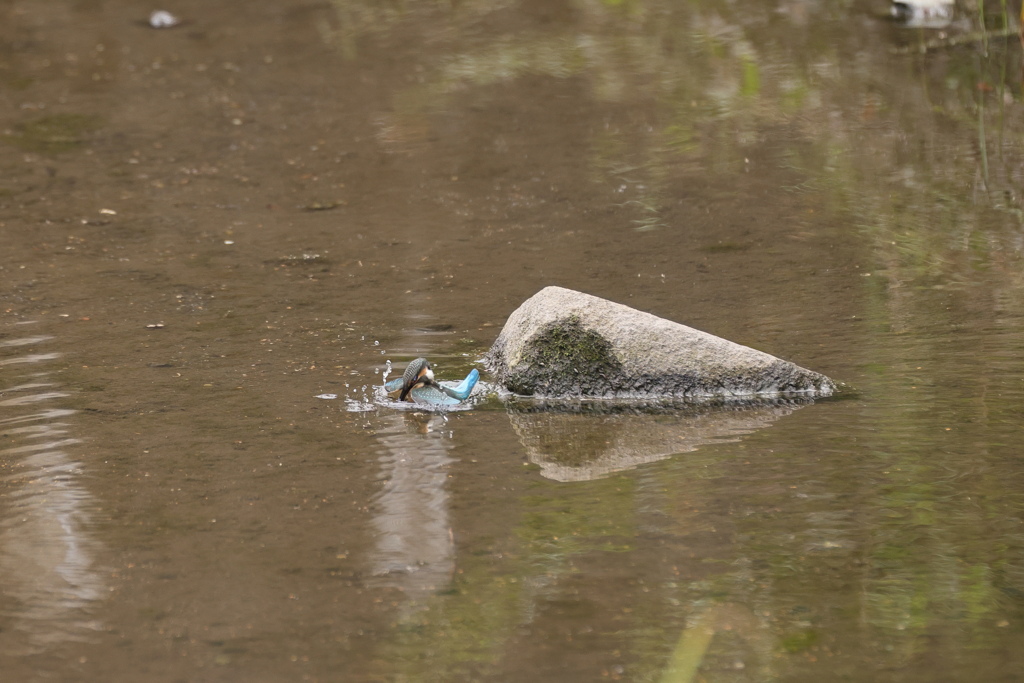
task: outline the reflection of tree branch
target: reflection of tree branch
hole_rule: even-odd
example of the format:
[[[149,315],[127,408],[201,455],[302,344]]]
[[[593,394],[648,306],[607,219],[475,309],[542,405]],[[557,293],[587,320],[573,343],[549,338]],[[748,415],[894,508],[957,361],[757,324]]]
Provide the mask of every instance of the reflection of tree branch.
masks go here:
[[[739,634],[739,636],[760,638],[759,623],[753,613],[745,606],[733,604],[718,604],[710,607],[701,614],[681,633],[678,642],[660,679],[660,683],[689,683],[693,681],[714,636],[719,632],[727,631]]]

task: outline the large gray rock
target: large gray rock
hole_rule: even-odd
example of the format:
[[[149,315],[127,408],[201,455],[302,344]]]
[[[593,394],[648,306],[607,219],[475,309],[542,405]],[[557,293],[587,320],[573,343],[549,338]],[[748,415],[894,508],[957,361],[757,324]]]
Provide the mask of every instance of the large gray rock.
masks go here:
[[[520,395],[619,397],[740,397],[791,394],[826,396],[833,394],[836,385],[825,376],[745,346],[607,300],[552,285],[540,291],[512,313],[484,361],[500,384]]]

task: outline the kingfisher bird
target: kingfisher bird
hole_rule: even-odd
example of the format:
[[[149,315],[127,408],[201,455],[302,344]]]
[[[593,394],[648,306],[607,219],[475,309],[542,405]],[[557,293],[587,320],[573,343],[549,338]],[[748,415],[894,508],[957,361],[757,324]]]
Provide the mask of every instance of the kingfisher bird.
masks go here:
[[[431,364],[424,358],[418,358],[409,363],[402,376],[388,381],[384,385],[384,390],[390,394],[398,393],[398,400],[427,405],[442,406],[450,406],[458,404],[469,398],[479,378],[479,371],[474,368],[460,384],[453,386],[453,382],[441,383],[435,380]]]
[[[434,386],[439,388],[434,379],[434,374],[430,364],[425,358],[418,358],[408,364],[403,376],[402,381],[401,392],[399,398],[400,401],[413,400],[408,394],[414,389],[426,386]]]

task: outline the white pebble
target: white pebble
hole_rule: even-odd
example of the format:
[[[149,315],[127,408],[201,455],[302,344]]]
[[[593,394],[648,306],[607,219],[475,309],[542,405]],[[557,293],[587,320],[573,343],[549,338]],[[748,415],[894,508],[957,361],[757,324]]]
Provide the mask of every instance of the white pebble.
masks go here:
[[[179,24],[180,20],[169,12],[162,10],[156,10],[150,16],[149,23],[152,28],[170,28]]]

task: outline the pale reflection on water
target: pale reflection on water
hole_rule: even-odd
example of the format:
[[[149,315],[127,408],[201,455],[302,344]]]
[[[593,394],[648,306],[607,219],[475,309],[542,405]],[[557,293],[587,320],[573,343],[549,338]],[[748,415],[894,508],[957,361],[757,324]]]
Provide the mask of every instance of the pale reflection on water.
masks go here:
[[[80,442],[71,435],[71,424],[67,421],[76,411],[55,404],[68,395],[51,382],[44,363],[61,357],[59,353],[30,353],[0,358],[0,367],[11,368],[0,375],[0,398],[0,431],[6,447],[0,449],[2,503],[0,510],[0,580],[2,587],[0,651],[14,655],[37,654],[63,642],[83,640],[102,626],[92,616],[93,603],[105,596],[107,585],[96,560],[101,546],[90,532],[94,499],[82,483],[82,466],[67,449]],[[0,353],[48,342],[53,337],[39,336],[0,341]]]
[[[382,447],[379,460],[385,484],[376,498],[372,523],[377,540],[369,559],[378,584],[401,588],[410,599],[423,596],[443,587],[450,581],[455,565],[453,536],[449,519],[448,466],[455,460],[448,454],[452,444],[446,416],[416,413],[381,415],[383,427],[377,432]]]
[[[751,433],[766,427],[810,402],[798,400],[777,400],[709,406],[691,405],[663,408],[595,403],[575,405],[568,403],[525,411],[513,407],[508,411],[511,423],[531,461],[540,466],[542,476],[558,481],[587,481],[662,460],[713,443],[734,442]]]
[[[447,483],[451,463],[452,433],[445,413],[424,413],[417,409],[396,411],[390,408],[377,413],[376,433],[379,444],[380,477],[385,483],[374,499],[372,525],[376,541],[368,557],[375,585],[401,589],[412,603],[448,585],[455,571],[455,548],[449,513],[450,498]],[[432,359],[437,357],[429,349],[423,349],[421,334],[412,328],[395,341],[393,349],[415,349]],[[407,318],[413,321],[422,319],[430,308],[430,301],[416,297],[408,302]],[[384,382],[391,369],[390,360],[384,366]],[[399,364],[396,373],[400,374],[404,364]]]

